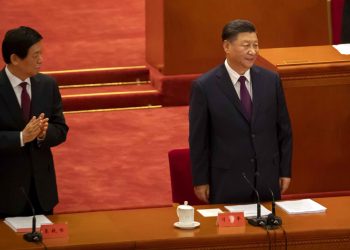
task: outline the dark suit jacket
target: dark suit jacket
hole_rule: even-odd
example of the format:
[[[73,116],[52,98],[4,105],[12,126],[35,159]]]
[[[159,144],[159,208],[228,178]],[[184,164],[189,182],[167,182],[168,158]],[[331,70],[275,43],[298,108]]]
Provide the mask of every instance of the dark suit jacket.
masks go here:
[[[23,193],[19,190],[22,186],[28,194],[32,176],[35,180],[35,184],[41,206],[45,210],[51,210],[58,202],[58,198],[55,173],[53,159],[50,148],[59,144],[65,141],[68,130],[62,111],[62,106],[61,97],[55,80],[48,76],[42,74],[38,74],[31,78],[31,93],[32,91],[31,114],[37,116],[41,113],[45,113],[45,116],[49,118],[49,125],[45,140],[39,144],[35,139],[32,143],[28,143],[23,147],[20,146],[20,133],[26,125],[21,114],[21,110],[13,89],[4,69],[0,73],[0,213],[14,215],[20,214],[27,202]]]
[[[194,185],[210,184],[210,190],[209,199],[211,203],[229,203],[250,202],[254,200],[254,194],[242,176],[243,171],[259,191],[262,200],[272,200],[268,188],[272,189],[277,199],[280,198],[279,183],[279,177],[291,177],[292,135],[290,121],[280,80],[277,74],[257,66],[253,66],[250,71],[252,84],[253,98],[253,111],[251,123],[246,119],[238,96],[224,64],[223,64],[203,75],[194,82],[191,95],[189,116],[190,124],[190,134],[189,138],[193,180]],[[260,174],[256,179],[256,172]]]

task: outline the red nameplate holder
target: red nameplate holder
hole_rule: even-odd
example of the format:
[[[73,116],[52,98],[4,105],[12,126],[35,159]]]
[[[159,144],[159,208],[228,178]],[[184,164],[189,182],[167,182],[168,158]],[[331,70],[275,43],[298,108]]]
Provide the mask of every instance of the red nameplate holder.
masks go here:
[[[67,223],[54,223],[56,224],[46,225],[42,225],[40,229],[40,233],[41,232],[44,239],[63,238],[69,237],[68,236],[68,227]]]
[[[242,212],[227,212],[223,213],[219,213],[217,219],[217,225],[220,227],[238,227],[245,226],[246,221],[245,223],[244,213]]]

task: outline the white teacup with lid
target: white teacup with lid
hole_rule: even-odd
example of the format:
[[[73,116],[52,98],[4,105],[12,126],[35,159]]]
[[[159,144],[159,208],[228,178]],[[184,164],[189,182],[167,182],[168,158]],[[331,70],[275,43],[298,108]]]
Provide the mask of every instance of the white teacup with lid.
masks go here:
[[[183,205],[179,205],[177,208],[177,215],[179,219],[179,224],[182,225],[186,226],[187,225],[191,225],[194,221],[194,209],[192,206],[188,205],[188,203],[186,200]]]
[[[186,200],[183,205],[179,205],[177,208],[177,215],[179,219],[179,221],[174,223],[174,226],[181,229],[193,229],[199,226],[201,224],[198,222],[194,221],[194,209],[192,206],[188,205],[188,203]]]

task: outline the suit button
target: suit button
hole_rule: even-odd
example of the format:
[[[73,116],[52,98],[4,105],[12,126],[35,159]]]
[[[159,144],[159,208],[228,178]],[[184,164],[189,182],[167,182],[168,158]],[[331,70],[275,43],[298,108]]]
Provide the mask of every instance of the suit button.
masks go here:
[[[251,163],[254,163],[255,161],[254,157],[253,159],[252,157],[250,160]]]
[[[255,134],[251,134],[252,139],[253,139],[257,136]]]

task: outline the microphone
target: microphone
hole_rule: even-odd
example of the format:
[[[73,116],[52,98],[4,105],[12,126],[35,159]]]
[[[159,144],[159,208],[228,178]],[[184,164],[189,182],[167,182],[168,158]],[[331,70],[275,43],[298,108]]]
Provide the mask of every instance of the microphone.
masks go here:
[[[31,242],[41,242],[42,240],[42,235],[40,232],[36,232],[36,222],[35,211],[34,207],[31,202],[25,191],[23,187],[21,187],[21,190],[25,197],[32,210],[33,215],[32,224],[32,232],[24,234],[23,237],[26,241]]]
[[[254,226],[266,227],[266,219],[261,217],[261,210],[260,197],[258,191],[252,184],[246,176],[246,175],[243,171],[242,175],[245,180],[249,185],[255,193],[257,198],[257,216],[252,218],[248,218],[248,223]]]
[[[276,214],[275,207],[276,207],[274,194],[270,187],[268,187],[269,192],[270,191],[272,199],[272,213],[268,215],[267,220],[267,224],[270,226],[278,226],[282,225],[282,221],[281,217],[277,216]],[[254,174],[258,177],[260,176],[259,172],[257,172]]]

